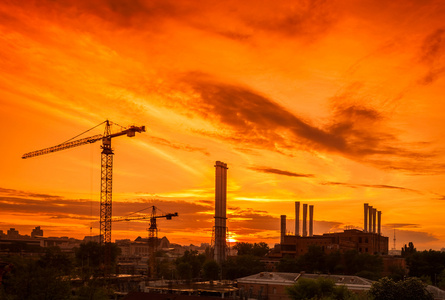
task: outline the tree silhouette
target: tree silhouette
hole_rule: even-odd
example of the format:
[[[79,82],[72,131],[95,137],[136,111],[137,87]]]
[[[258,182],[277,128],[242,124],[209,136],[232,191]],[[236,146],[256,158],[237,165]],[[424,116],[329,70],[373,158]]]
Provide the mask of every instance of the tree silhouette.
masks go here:
[[[403,281],[396,282],[389,278],[385,277],[376,282],[373,283],[370,290],[369,290],[368,294],[372,296],[374,300],[397,300],[401,299],[408,300],[434,300],[433,296],[426,290],[426,286],[420,279],[416,278],[409,278]]]
[[[321,277],[320,278],[314,279],[301,278],[294,284],[292,286],[286,287],[286,293],[294,300],[319,299],[333,299],[342,300],[351,298],[351,294],[347,288],[343,286],[335,286],[335,282],[333,280]]]

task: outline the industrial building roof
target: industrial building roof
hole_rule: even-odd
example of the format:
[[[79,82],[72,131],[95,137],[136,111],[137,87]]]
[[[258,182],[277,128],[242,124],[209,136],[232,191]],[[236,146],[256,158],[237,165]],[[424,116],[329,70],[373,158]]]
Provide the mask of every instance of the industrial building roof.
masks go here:
[[[298,281],[301,278],[313,279],[322,278],[328,278],[334,281],[336,285],[344,285],[351,289],[367,290],[371,287],[372,281],[361,277],[355,276],[341,275],[319,274],[297,273],[269,272],[262,272],[260,273],[237,279],[237,283],[264,284],[291,285]]]
[[[260,273],[237,279],[237,282],[250,283],[261,283],[259,282],[266,283],[284,284],[286,285],[295,283],[300,275],[302,274],[298,273],[294,273],[274,272],[262,272]]]

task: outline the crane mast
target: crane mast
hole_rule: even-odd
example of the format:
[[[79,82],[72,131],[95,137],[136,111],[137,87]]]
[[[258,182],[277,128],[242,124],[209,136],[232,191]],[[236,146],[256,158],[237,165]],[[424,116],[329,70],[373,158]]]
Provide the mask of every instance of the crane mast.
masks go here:
[[[134,137],[136,132],[145,132],[145,126],[131,126],[116,133],[111,133],[111,122],[108,120],[98,125],[105,123],[104,135],[96,135],[72,141],[69,141],[55,146],[27,153],[26,153],[21,157],[24,159],[46,154],[96,142],[102,139],[101,166],[101,182],[100,205],[100,243],[111,244],[111,229],[112,207],[112,189],[113,151],[111,147],[111,139],[122,135],[126,135],[129,137]],[[111,251],[111,247],[106,247],[104,260],[105,266],[109,266],[111,255],[109,251]]]
[[[111,130],[110,125],[107,119],[104,135],[102,142],[101,163],[101,182],[100,205],[100,242],[111,243],[111,228],[112,206],[112,180],[113,158],[114,153],[111,147]]]

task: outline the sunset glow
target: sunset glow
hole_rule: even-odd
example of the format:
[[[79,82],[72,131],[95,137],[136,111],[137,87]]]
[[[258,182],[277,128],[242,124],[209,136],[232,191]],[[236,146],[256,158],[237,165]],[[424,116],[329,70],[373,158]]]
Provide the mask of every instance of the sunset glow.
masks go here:
[[[445,118],[445,3],[434,1],[362,1],[344,0],[322,1],[145,1],[77,0],[1,1],[0,6],[0,113],[2,150],[0,158],[0,231],[15,227],[22,234],[29,234],[35,226],[41,226],[45,236],[67,236],[79,238],[99,234],[100,162],[100,142],[27,159],[20,159],[24,153],[59,144],[109,119],[120,125],[145,125],[148,131],[131,138],[124,136],[113,139],[114,158],[113,181],[113,216],[123,216],[154,205],[166,212],[178,212],[178,218],[158,221],[159,237],[167,236],[171,243],[188,244],[211,243],[214,211],[215,160],[228,164],[227,224],[231,235],[230,242],[265,242],[271,245],[279,242],[280,215],[287,215],[288,232],[294,229],[294,201],[314,205],[314,234],[339,231],[348,226],[363,228],[363,202],[382,211],[383,234],[389,237],[391,250],[395,233],[397,250],[412,240],[418,250],[445,248]],[[147,237],[147,221],[113,223],[112,239]],[[88,132],[85,137],[103,133],[103,126]]]

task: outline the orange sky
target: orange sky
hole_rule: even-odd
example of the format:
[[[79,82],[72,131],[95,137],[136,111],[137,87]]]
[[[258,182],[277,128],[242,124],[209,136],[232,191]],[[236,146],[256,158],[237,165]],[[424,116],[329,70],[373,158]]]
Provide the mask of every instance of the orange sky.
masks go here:
[[[90,233],[89,226],[93,223],[93,234],[98,234],[100,166],[100,142],[26,160],[21,159],[22,154],[58,144],[108,119],[122,125],[145,125],[148,131],[133,138],[121,137],[114,139],[113,216],[123,215],[154,205],[166,212],[179,212],[177,219],[159,221],[160,236],[167,235],[171,242],[184,244],[210,242],[213,224],[214,162],[220,160],[228,164],[228,226],[234,237],[242,241],[275,243],[279,241],[279,216],[287,213],[288,227],[293,231],[294,201],[315,205],[315,234],[339,230],[346,226],[363,227],[363,202],[383,211],[383,233],[392,240],[395,227],[398,249],[411,240],[418,249],[439,249],[445,246],[444,122],[445,100],[445,5],[440,1],[276,1],[201,1],[83,0],[43,1],[1,1],[0,6],[0,120],[1,124],[0,229],[14,227],[26,235],[36,226],[41,226],[45,236],[71,236],[81,238]],[[126,222],[113,225],[113,239],[146,236],[147,222]],[[100,127],[90,135],[103,133]]]

